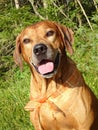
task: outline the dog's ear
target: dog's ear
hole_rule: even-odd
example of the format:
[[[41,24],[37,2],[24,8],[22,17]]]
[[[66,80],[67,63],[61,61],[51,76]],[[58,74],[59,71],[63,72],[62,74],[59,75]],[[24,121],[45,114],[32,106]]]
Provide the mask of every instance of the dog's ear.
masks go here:
[[[62,25],[57,24],[57,26],[62,36],[63,42],[66,49],[69,53],[70,54],[72,55],[74,51],[73,50],[72,45],[74,42],[74,38],[73,34],[74,34],[72,30]]]
[[[22,63],[21,49],[20,46],[20,36],[21,35],[17,36],[16,41],[16,45],[13,55],[15,63],[19,66],[22,71],[23,66]]]
[[[72,55],[74,51],[73,50],[72,45],[74,42],[74,38],[73,34],[74,34],[72,30],[63,26],[61,26],[61,30],[62,30],[64,36],[64,40],[65,42],[64,43],[66,48],[68,52]]]

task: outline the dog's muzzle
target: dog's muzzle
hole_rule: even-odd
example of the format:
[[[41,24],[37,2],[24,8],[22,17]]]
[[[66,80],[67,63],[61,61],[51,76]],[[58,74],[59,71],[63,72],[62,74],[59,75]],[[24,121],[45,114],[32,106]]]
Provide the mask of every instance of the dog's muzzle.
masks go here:
[[[45,78],[50,78],[54,76],[52,75],[55,75],[58,69],[60,63],[61,55],[59,51],[58,51],[54,59],[55,60],[50,60],[53,58],[50,58],[48,59],[43,56],[43,57],[37,65],[35,65],[35,64],[31,62],[31,63],[39,74],[40,74]],[[35,46],[33,51],[36,56],[44,55],[47,51],[47,47],[43,44],[37,44],[39,45]]]

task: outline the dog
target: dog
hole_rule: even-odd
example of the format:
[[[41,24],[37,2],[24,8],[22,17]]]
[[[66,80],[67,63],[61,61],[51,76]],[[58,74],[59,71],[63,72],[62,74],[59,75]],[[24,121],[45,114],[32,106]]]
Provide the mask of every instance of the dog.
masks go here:
[[[28,26],[27,28],[22,31],[16,39],[16,47],[14,53],[14,59],[17,65],[22,69],[23,65],[22,64],[22,56],[24,60],[30,66],[31,72],[30,95],[30,100],[25,107],[26,110],[30,111],[30,118],[36,130],[98,130],[98,101],[92,92],[86,84],[74,61],[69,58],[66,53],[67,52],[72,55],[73,51],[72,45],[74,41],[73,31],[70,29],[53,21],[45,20],[46,21],[41,21],[32,25]]]

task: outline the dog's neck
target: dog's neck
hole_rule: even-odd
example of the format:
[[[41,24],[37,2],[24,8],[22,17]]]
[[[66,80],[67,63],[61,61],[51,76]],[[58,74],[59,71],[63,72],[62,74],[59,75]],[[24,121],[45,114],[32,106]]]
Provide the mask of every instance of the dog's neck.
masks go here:
[[[61,62],[59,67],[58,70],[57,74],[53,76],[54,77],[47,79],[49,78],[44,78],[35,70],[31,68],[32,75],[31,76],[31,95],[35,96],[33,97],[38,97],[39,94],[39,96],[42,95],[46,95],[46,94],[51,92],[51,93],[56,91],[59,87],[63,85],[63,87],[66,82],[71,76],[74,72],[74,67],[76,67],[72,60],[68,57],[65,56],[67,55],[61,57]],[[72,65],[73,63],[73,67]]]

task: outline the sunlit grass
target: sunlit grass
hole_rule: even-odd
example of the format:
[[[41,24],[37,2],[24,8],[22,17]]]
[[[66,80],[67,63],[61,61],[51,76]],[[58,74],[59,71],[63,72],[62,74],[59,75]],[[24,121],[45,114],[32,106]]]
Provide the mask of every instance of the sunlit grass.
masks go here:
[[[0,125],[0,130],[33,130],[33,128],[29,120],[29,112],[27,112],[24,110],[24,106],[25,106],[29,99],[29,86],[30,76],[29,71],[28,73],[26,69],[26,71],[21,73],[20,70],[16,70],[18,71],[12,73],[13,75],[9,77],[9,75],[8,74],[8,79],[2,83],[3,85],[0,90]],[[9,79],[10,77],[11,79],[11,80]],[[4,85],[4,89],[3,87]]]

